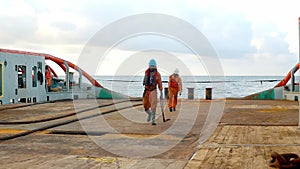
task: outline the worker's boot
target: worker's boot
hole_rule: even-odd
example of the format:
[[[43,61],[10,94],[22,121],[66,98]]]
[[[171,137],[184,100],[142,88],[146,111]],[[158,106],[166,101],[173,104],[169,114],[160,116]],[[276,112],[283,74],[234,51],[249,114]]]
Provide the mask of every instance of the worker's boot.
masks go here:
[[[152,125],[156,125],[155,118],[155,112],[151,112],[151,117]]]

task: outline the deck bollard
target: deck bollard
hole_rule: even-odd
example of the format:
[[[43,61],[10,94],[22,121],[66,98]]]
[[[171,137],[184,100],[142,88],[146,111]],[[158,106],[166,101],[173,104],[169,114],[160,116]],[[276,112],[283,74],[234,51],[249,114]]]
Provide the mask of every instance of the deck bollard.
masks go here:
[[[188,98],[189,100],[193,100],[194,98],[194,88],[187,88],[188,90]]]
[[[206,100],[212,100],[212,88],[208,87],[207,89],[206,87]]]
[[[163,98],[168,99],[169,99],[168,92],[168,87],[165,87],[164,90],[164,95],[165,97]]]

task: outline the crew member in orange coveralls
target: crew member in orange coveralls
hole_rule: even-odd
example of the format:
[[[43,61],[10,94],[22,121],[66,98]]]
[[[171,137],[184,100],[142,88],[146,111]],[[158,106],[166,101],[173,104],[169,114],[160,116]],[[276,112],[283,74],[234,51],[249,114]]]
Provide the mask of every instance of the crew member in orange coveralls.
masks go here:
[[[173,74],[169,76],[168,89],[169,100],[168,101],[168,105],[170,112],[175,111],[176,109],[178,93],[178,91],[181,96],[182,86],[182,81],[180,77],[179,76],[179,70],[176,68]]]
[[[47,91],[50,91],[51,90],[52,82],[52,77],[50,68],[47,64],[45,67],[45,75],[47,87]]]
[[[152,125],[156,125],[155,118],[156,109],[157,105],[157,86],[158,86],[160,93],[160,99],[162,99],[162,85],[161,76],[159,72],[157,70],[156,61],[153,59],[151,59],[149,63],[149,67],[145,72],[145,74],[143,82],[144,87],[143,100],[144,109],[148,115],[147,119],[148,123],[151,119]]]

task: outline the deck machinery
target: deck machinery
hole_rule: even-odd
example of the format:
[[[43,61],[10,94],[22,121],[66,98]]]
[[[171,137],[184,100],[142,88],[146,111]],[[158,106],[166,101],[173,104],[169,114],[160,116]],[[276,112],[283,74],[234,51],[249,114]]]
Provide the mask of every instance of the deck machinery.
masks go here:
[[[0,104],[11,104],[23,102],[24,103],[30,103],[50,101],[69,99],[101,98],[105,99],[120,98],[127,98],[127,96],[108,90],[103,87],[94,79],[83,70],[70,62],[47,54],[4,49],[0,49]],[[57,64],[65,73],[64,79],[59,79],[55,71],[50,68],[54,78],[54,83],[59,83],[61,90],[51,91],[47,90],[45,79],[45,72],[46,60],[50,60]],[[77,83],[73,78],[73,72],[70,72],[70,67],[79,73]],[[91,84],[83,83],[82,81],[82,77],[85,77]]]

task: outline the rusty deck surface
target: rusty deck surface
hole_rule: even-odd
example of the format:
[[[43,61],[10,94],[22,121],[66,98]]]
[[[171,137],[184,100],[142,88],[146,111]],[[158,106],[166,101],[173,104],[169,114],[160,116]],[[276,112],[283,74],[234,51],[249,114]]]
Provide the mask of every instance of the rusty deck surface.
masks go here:
[[[271,151],[277,151],[281,153],[290,152],[299,153],[298,112],[298,102],[290,101],[265,101],[243,100],[214,100],[210,101],[200,100],[187,100],[181,99],[175,112],[171,112],[165,107],[165,114],[169,121],[163,123],[159,103],[157,109],[157,125],[153,126],[146,122],[146,115],[140,101],[132,101],[128,102],[107,100],[87,100],[69,101],[30,105],[15,105],[1,106],[0,113],[0,168],[171,168],[268,168],[268,163]]]

